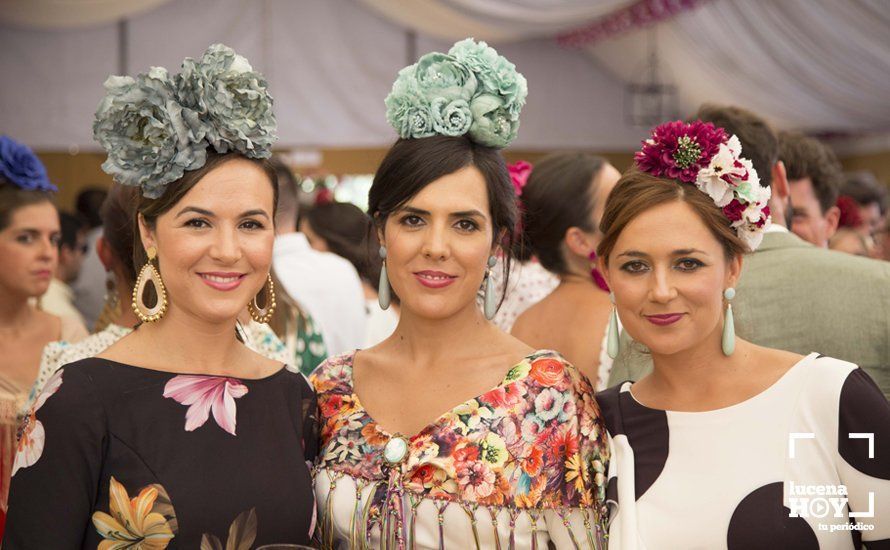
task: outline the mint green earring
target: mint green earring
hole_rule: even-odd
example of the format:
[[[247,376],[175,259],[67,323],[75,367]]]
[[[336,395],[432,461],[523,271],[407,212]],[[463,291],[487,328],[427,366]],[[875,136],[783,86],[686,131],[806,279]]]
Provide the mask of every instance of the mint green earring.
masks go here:
[[[490,256],[487,262],[488,268],[486,276],[483,304],[483,311],[487,320],[491,320],[495,316],[496,310],[496,300],[494,282],[492,277],[491,270],[496,265],[496,259],[494,256]]]
[[[381,246],[379,250],[379,256],[383,261],[379,280],[378,291],[378,302],[382,310],[386,310],[390,306],[391,300],[391,292],[386,269],[386,259],[387,253],[385,247]]]
[[[614,293],[610,292],[609,297],[613,305],[609,320],[607,338],[607,353],[610,358],[614,359],[618,356],[620,343],[619,340],[619,325]]]
[[[723,330],[722,335],[722,351],[725,356],[729,356],[733,354],[735,349],[735,340],[734,319],[731,304],[727,303],[725,313]],[[729,302],[735,297],[736,293],[735,289],[731,287],[725,290],[723,294],[724,298]]]

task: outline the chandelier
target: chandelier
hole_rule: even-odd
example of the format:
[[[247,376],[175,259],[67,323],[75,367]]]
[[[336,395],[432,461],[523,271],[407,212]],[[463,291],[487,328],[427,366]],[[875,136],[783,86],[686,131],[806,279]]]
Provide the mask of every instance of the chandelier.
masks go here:
[[[660,70],[655,26],[651,26],[647,34],[648,50],[647,60],[642,71],[637,72],[642,75],[640,80],[628,84],[625,89],[625,118],[628,123],[637,127],[651,128],[663,122],[677,118],[677,88],[667,80],[663,79]]]

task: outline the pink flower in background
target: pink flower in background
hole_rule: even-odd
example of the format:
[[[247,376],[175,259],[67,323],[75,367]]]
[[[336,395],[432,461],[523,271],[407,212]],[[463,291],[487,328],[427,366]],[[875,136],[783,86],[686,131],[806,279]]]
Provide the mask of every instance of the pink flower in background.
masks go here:
[[[236,405],[234,400],[243,396],[248,392],[248,388],[238,380],[233,378],[213,376],[180,375],[171,379],[165,386],[163,397],[171,398],[181,404],[190,406],[186,414],[185,431],[192,431],[203,425],[207,420],[212,409],[214,418],[220,427],[231,434],[236,436]]]
[[[521,197],[523,188],[525,186],[533,168],[532,164],[526,161],[521,160],[507,166],[516,196]]]

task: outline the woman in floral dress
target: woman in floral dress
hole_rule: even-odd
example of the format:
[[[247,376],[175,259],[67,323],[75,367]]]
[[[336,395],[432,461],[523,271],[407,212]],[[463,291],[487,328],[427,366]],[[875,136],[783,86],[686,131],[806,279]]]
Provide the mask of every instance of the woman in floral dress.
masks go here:
[[[446,54],[432,53],[402,72],[387,102],[388,116],[401,136],[382,161],[369,194],[369,212],[375,220],[385,262],[379,295],[385,308],[390,291],[400,296],[401,318],[394,335],[370,349],[340,355],[321,365],[311,378],[318,394],[322,432],[315,482],[323,548],[548,548],[604,548],[604,431],[589,381],[555,352],[533,350],[489,322],[498,304],[489,276],[500,247],[507,251],[516,215],[515,197],[500,150],[515,136],[518,113],[526,97],[525,82],[512,65],[485,44],[466,39]],[[484,315],[475,301],[484,285]]]
[[[276,182],[273,168],[265,161],[274,140],[274,119],[264,79],[243,58],[225,46],[215,44],[199,60],[185,59],[182,73],[172,78],[160,67],[134,78],[113,77],[106,81],[107,94],[98,109],[94,132],[110,157],[103,166],[123,185],[140,185],[137,252],[140,269],[132,306],[142,324],[97,356],[66,365],[48,380],[22,430],[15,461],[4,549],[246,548],[275,543],[308,543],[312,538],[314,503],[308,462],[316,457],[315,396],[304,376],[248,349],[236,336],[236,320],[246,305],[255,321],[267,321],[276,302],[268,273],[272,262]]]

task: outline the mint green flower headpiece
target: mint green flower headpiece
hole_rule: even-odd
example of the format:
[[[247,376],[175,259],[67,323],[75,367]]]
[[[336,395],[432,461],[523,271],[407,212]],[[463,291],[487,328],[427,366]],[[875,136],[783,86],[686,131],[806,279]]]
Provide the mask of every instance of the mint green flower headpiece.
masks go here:
[[[276,120],[272,110],[272,100],[264,77],[253,69],[247,60],[225,45],[216,44],[209,47],[200,60],[185,58],[180,73],[171,78],[165,68],[155,67],[135,77],[111,75],[105,83],[106,94],[98,106],[93,127],[94,137],[109,155],[101,167],[120,184],[141,187],[144,197],[160,198],[169,183],[182,177],[183,172],[204,167],[208,146],[220,153],[235,151],[249,158],[268,158],[276,139]]]
[[[510,144],[516,136],[519,125],[519,115],[527,96],[527,83],[523,75],[517,72],[515,66],[485,43],[468,38],[455,44],[446,54],[435,52],[424,55],[416,63],[401,70],[385,102],[388,121],[402,138],[423,138],[435,135],[458,136],[468,134],[471,139],[486,146],[502,148]]]

